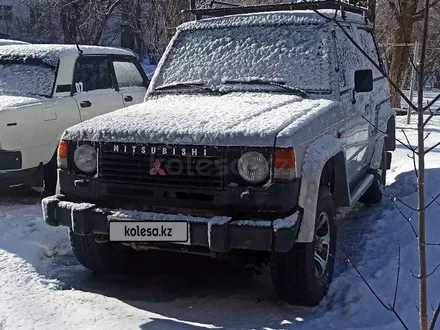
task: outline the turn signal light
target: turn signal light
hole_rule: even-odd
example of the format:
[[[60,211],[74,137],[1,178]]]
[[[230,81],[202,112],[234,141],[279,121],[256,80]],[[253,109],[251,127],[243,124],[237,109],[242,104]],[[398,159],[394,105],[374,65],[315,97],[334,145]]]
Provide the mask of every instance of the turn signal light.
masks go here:
[[[58,145],[58,153],[57,162],[58,168],[63,169],[67,169],[67,165],[68,147],[68,142],[66,141],[60,141]]]
[[[295,153],[293,149],[277,149],[275,152],[274,176],[275,179],[284,180],[290,180],[296,177],[296,164]]]

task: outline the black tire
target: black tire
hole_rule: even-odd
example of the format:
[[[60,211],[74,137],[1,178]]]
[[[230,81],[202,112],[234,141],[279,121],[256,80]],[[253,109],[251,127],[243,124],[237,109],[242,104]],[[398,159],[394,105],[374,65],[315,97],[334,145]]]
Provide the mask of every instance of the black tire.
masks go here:
[[[97,243],[94,236],[90,236],[76,235],[70,228],[69,233],[70,243],[74,254],[78,261],[86,268],[97,274],[104,274],[121,273],[129,271],[136,263],[135,257],[136,252],[124,247],[117,247],[110,243]]]
[[[372,184],[360,199],[359,202],[372,205],[380,203],[382,199],[383,195],[382,196],[381,186],[385,186],[386,184],[387,163],[386,160],[387,155],[386,150],[384,145],[382,152],[382,159],[381,164],[379,169],[375,170],[371,170],[370,173],[374,175],[374,180]]]
[[[54,195],[56,192],[56,187],[58,178],[57,175],[57,154],[56,151],[53,157],[49,163],[44,166],[44,194],[47,195]]]
[[[275,291],[279,298],[290,304],[308,306],[315,306],[319,304],[325,296],[330,285],[333,275],[334,264],[336,249],[336,235],[335,212],[332,196],[327,186],[323,186],[319,189],[316,217],[316,223],[317,229],[314,242],[310,243],[295,243],[293,247],[290,251],[283,253],[272,253],[271,258],[271,265],[272,281]],[[326,251],[327,261],[325,268],[318,273],[318,268],[315,259],[315,250],[324,246],[317,238],[322,232],[318,233],[322,228],[326,230],[330,236]],[[328,216],[327,228],[318,227],[321,217],[324,212]]]
[[[382,199],[381,182],[380,176],[377,170],[373,171],[372,172],[372,173],[375,177],[373,182],[371,185],[364,194],[359,200],[360,204],[361,203],[372,205],[376,204],[381,202]]]

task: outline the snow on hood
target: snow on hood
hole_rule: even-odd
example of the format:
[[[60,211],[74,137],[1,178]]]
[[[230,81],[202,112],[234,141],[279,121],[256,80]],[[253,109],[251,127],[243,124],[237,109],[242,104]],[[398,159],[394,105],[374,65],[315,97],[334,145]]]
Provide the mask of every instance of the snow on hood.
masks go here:
[[[7,109],[13,108],[17,108],[19,107],[32,105],[46,102],[47,101],[43,98],[26,96],[4,95],[0,94],[0,112]]]
[[[232,93],[221,96],[195,95],[168,95],[94,118],[69,128],[63,135],[63,139],[72,140],[137,143],[239,146],[273,146],[276,136],[280,131],[312,110],[325,109],[333,105],[334,101],[323,99],[303,99],[297,96],[281,94],[257,93]]]

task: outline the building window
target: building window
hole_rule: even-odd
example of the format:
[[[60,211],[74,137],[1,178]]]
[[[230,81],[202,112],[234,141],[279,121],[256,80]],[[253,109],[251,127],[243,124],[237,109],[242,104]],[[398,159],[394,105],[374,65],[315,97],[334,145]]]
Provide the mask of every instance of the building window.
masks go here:
[[[6,5],[0,5],[0,20],[11,21],[12,21],[12,6]]]

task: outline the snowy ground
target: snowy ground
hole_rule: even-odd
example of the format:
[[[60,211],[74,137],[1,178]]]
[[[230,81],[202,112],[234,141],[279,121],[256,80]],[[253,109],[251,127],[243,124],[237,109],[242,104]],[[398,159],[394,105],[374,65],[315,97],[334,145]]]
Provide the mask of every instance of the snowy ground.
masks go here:
[[[402,329],[395,317],[378,303],[348,263],[343,252],[339,250],[335,277],[327,299],[315,309],[288,306],[276,300],[267,274],[250,281],[242,272],[202,257],[167,255],[157,255],[134,274],[119,278],[96,279],[77,263],[69,247],[65,230],[47,227],[42,220],[38,195],[26,197],[27,192],[20,191],[12,195],[0,197],[0,329],[100,329],[104,328],[127,329],[263,329]],[[370,208],[360,206],[346,219],[339,223],[344,242],[352,259],[372,286],[387,304],[392,302],[397,263],[398,243],[401,247],[401,274],[397,310],[411,329],[417,329],[417,280],[410,275],[410,269],[417,275],[417,254],[415,237],[407,223],[386,197],[381,204]],[[403,201],[416,207],[417,203],[415,179],[412,163],[407,156],[407,150],[400,146],[395,153],[384,194],[400,197]],[[426,196],[428,200],[440,193],[440,148],[436,148],[427,158]],[[428,241],[440,243],[439,205],[433,204],[428,210]],[[437,305],[440,295],[440,270],[429,278],[429,304]],[[426,142],[431,146],[440,140],[440,117],[436,117],[426,131],[431,133]],[[428,252],[428,269],[432,270],[440,261],[440,247],[431,247]],[[398,128],[405,128],[411,142],[416,142],[415,125],[404,125],[406,117],[398,117]],[[402,205],[402,211],[410,216],[411,211]],[[399,139],[404,139],[403,134],[398,130]]]

